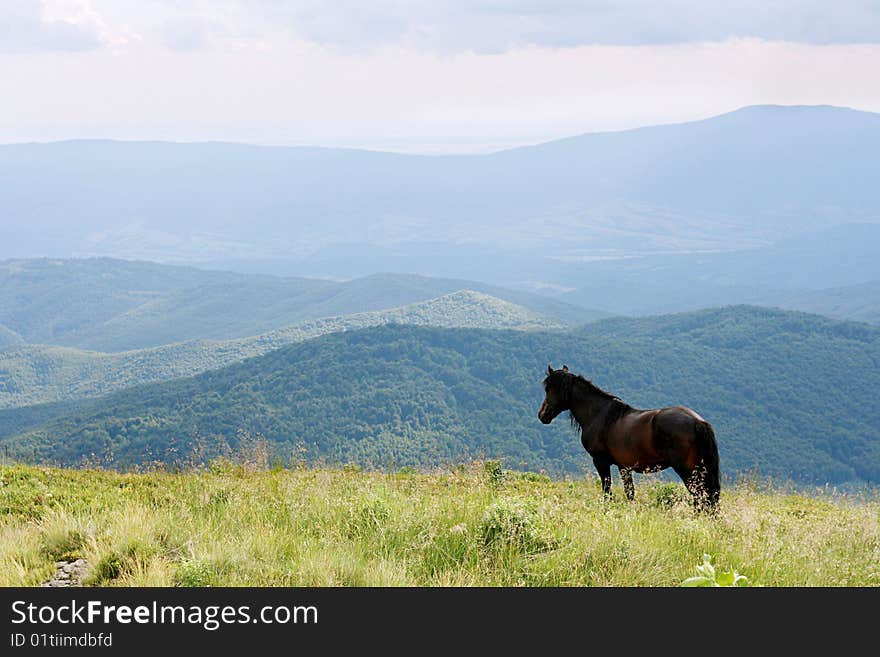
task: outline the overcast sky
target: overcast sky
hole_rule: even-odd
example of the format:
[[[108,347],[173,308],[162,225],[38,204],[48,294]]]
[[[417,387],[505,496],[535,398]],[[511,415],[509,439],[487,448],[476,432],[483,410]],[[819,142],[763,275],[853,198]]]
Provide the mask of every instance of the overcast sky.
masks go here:
[[[880,1],[768,0],[620,0],[113,0],[0,0],[0,142],[39,141],[73,138],[220,140],[275,144],[343,145],[415,152],[474,152],[588,132],[702,118],[756,103],[830,104],[880,112]]]

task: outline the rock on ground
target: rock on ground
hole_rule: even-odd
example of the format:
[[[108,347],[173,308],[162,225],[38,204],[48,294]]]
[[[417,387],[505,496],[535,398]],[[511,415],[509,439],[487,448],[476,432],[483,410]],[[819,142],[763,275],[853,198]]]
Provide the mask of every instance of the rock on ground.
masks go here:
[[[74,561],[59,561],[55,563],[56,568],[56,572],[53,578],[41,584],[44,587],[62,587],[81,586],[81,581],[87,573],[88,569],[88,563],[83,559],[77,559]]]

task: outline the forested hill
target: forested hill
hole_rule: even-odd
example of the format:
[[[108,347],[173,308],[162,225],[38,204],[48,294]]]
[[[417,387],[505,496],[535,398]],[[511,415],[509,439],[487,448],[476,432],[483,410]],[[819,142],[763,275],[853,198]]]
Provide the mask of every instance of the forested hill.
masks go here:
[[[0,409],[94,397],[139,384],[193,375],[266,353],[286,345],[328,333],[393,323],[447,327],[504,328],[526,330],[562,328],[548,318],[525,308],[479,292],[462,290],[435,299],[386,310],[323,318],[304,322],[258,335],[225,341],[197,340],[117,353],[104,353],[50,345],[19,345],[0,349]],[[0,437],[4,434],[0,417]]]
[[[351,462],[377,466],[430,464],[481,455],[503,459],[508,467],[576,473],[588,468],[588,460],[567,420],[561,418],[548,427],[535,417],[543,396],[540,382],[548,363],[565,364],[638,408],[683,404],[692,407],[714,424],[719,441],[722,470],[728,477],[744,470],[805,483],[880,482],[880,330],[867,325],[839,322],[805,314],[746,307],[730,308],[635,320],[606,320],[570,333],[556,333],[434,328],[392,325],[327,335],[192,378],[136,387],[90,403],[74,413],[7,441],[13,452],[36,454],[61,463],[76,464],[83,455],[96,454],[117,465],[180,457],[200,442],[211,448],[225,441],[234,446],[240,431],[264,435],[283,454],[300,449],[310,461]]]

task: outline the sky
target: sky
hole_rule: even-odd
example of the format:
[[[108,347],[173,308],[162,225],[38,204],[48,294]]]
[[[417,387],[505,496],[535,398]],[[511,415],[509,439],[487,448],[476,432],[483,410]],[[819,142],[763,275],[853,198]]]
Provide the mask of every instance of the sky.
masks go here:
[[[583,133],[700,119],[754,104],[831,104],[880,113],[880,2],[805,0],[618,0],[0,0],[0,143],[86,138],[238,141],[263,144],[342,146],[425,153],[483,152]]]

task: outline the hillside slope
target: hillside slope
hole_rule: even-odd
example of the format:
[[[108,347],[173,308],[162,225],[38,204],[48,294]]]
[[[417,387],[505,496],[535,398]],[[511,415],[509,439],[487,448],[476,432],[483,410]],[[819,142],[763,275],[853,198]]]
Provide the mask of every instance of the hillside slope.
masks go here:
[[[324,318],[295,325],[252,337],[223,341],[201,340],[110,354],[48,345],[22,345],[0,350],[0,409],[93,397],[138,384],[189,376],[263,354],[286,345],[328,333],[393,323],[447,327],[500,328],[527,330],[561,328],[543,316],[511,303],[472,290],[462,290],[436,299],[387,310]]]
[[[118,465],[179,458],[195,449],[209,452],[236,445],[241,432],[264,435],[282,454],[299,449],[309,460],[352,461],[374,466],[428,464],[482,454],[504,458],[508,464],[559,473],[583,471],[589,465],[577,438],[563,419],[545,428],[535,417],[543,395],[539,384],[548,363],[564,363],[635,406],[645,408],[682,404],[693,407],[716,426],[724,475],[747,471],[804,482],[880,482],[880,350],[880,330],[867,325],[838,322],[810,315],[748,307],[730,308],[638,320],[604,320],[572,334],[435,328],[390,325],[328,335],[188,379],[136,387],[83,405],[74,413],[7,441],[12,449],[69,464],[92,454]]]

